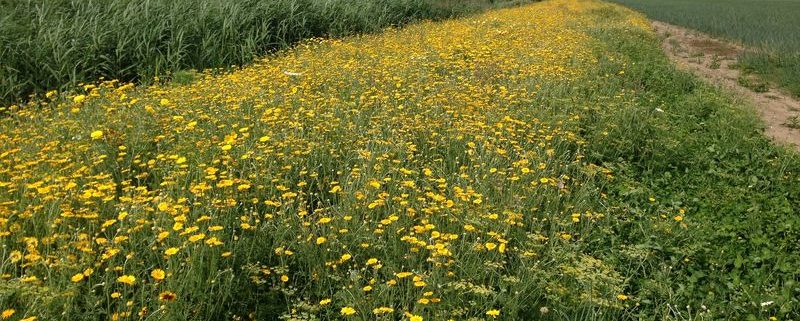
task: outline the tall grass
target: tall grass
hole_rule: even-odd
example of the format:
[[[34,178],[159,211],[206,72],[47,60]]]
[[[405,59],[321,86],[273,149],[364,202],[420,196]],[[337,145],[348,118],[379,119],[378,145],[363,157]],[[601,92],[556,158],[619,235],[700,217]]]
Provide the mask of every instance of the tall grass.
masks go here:
[[[30,94],[105,77],[128,81],[146,79],[183,69],[200,69],[243,64],[271,50],[284,47],[301,39],[322,36],[340,36],[354,33],[373,32],[391,25],[401,25],[415,20],[443,18],[474,11],[496,1],[483,0],[465,1],[398,0],[238,0],[233,1],[211,0],[115,0],[111,1],[28,0],[24,1],[0,1],[0,103],[20,102]]]
[[[764,1],[730,0],[699,1],[685,0],[611,0],[643,12],[654,19],[685,26],[718,36],[729,38],[760,50],[759,52],[744,54],[739,61],[745,71],[759,74],[785,87],[793,94],[800,96],[800,35],[800,0],[772,0]]]

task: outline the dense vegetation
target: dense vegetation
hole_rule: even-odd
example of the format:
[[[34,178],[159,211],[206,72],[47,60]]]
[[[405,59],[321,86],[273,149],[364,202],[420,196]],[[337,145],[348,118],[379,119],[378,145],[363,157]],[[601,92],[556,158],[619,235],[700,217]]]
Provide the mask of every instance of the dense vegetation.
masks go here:
[[[760,51],[743,54],[740,58],[741,67],[747,72],[757,74],[787,89],[796,96],[800,96],[800,35],[800,0],[771,0],[761,1],[739,0],[705,0],[701,1],[691,0],[611,0],[626,5],[643,12],[653,19],[689,27],[698,30],[744,43]]]
[[[729,96],[670,65],[644,17],[622,7],[595,1],[555,0],[443,22],[426,22],[373,35],[307,41],[238,70],[216,75],[209,71],[186,75],[185,81],[139,86],[107,81],[35,101],[27,108],[14,108],[0,124],[0,314],[9,320],[312,320],[800,320],[800,215],[800,155],[769,144],[754,112],[735,103]]]
[[[271,50],[282,48],[299,40],[311,37],[338,36],[356,33],[377,31],[388,26],[395,26],[422,19],[437,19],[477,11],[495,3],[504,4],[516,2],[483,0],[459,1],[409,0],[251,0],[162,0],[150,1],[128,0],[96,1],[44,0],[0,1],[0,105],[24,101],[27,95],[75,85],[80,82],[92,82],[101,77],[126,81],[141,79],[149,80],[156,76],[168,76],[170,72],[186,69],[206,69],[247,63]]]

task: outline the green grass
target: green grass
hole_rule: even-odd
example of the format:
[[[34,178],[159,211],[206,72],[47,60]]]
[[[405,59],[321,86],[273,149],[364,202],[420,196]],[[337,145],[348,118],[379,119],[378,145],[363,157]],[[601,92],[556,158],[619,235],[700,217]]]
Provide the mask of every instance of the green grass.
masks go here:
[[[612,30],[604,30],[599,35],[609,40],[611,48],[619,48],[630,68],[621,79],[615,79],[587,93],[585,100],[594,101],[598,117],[586,125],[596,136],[590,145],[595,160],[607,165],[620,175],[609,191],[611,206],[624,223],[610,230],[609,240],[598,243],[596,248],[632,268],[631,280],[636,286],[641,305],[661,308],[660,314],[645,313],[635,317],[648,320],[765,320],[771,316],[779,316],[779,320],[797,320],[800,315],[799,288],[800,241],[800,159],[796,153],[775,147],[763,136],[762,125],[753,110],[739,107],[728,95],[713,89],[689,75],[675,70],[659,50],[656,38],[632,35],[616,40]],[[658,234],[651,218],[675,215],[676,207],[691,209],[692,214],[683,216],[690,226],[686,232]],[[622,90],[634,93],[632,103],[622,110],[611,110],[598,98]],[[648,253],[638,259],[619,253],[613,239],[636,241],[632,248]],[[622,68],[620,61],[600,63],[601,69],[611,73]],[[764,302],[775,302],[762,308]]]
[[[738,0],[611,0],[643,12],[653,19],[685,26],[717,36],[728,38],[742,43],[758,50],[758,52],[745,54],[740,57],[740,65],[746,72],[756,74],[783,87],[796,96],[800,96],[800,31],[800,0],[764,0],[760,1]]]
[[[0,5],[0,105],[24,101],[32,94],[40,94],[48,90],[70,88],[82,82],[93,82],[101,77],[126,81],[149,81],[155,76],[169,77],[170,73],[181,70],[225,67],[247,63],[269,51],[282,48],[308,37],[337,37],[355,33],[374,32],[385,28],[423,19],[437,19],[466,14],[500,4],[510,4],[518,1],[473,0],[469,1],[394,0],[238,0],[232,1],[212,0],[146,1],[124,0],[102,1],[40,0],[13,1],[1,0]]]

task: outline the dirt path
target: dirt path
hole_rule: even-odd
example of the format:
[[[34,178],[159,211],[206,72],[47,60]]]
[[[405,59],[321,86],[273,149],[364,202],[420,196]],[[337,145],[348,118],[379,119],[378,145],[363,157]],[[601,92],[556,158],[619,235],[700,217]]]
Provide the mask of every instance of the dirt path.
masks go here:
[[[654,30],[663,37],[662,47],[671,60],[681,68],[689,70],[706,80],[718,86],[736,93],[740,97],[754,104],[766,124],[766,134],[779,144],[786,144],[793,145],[795,149],[800,150],[800,129],[791,127],[800,127],[800,102],[789,95],[770,87],[767,92],[757,92],[740,84],[740,71],[730,66],[735,65],[738,54],[747,49],[740,46],[685,28],[661,22],[653,21]],[[752,78],[745,81],[759,82]]]

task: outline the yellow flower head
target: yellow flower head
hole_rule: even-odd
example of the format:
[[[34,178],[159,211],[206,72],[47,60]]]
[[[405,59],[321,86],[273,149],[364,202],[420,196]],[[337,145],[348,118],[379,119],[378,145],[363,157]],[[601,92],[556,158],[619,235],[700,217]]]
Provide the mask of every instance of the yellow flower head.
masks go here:
[[[99,139],[103,137],[103,131],[99,130],[98,130],[91,132],[90,137],[94,140],[95,140]]]
[[[134,276],[130,275],[123,275],[117,278],[117,282],[122,283],[128,285],[134,285],[136,280],[136,279]]]
[[[340,311],[340,314],[344,316],[350,316],[356,314],[356,310],[354,308],[347,306],[346,307],[342,307]]]
[[[75,283],[77,283],[81,281],[85,278],[85,275],[82,273],[77,273],[71,277],[71,281]]]
[[[373,309],[373,313],[377,315],[385,314],[394,312],[394,309],[390,307],[381,307]]]
[[[165,291],[159,294],[159,300],[164,301],[171,301],[175,300],[177,296],[174,292],[169,291]]]
[[[161,269],[154,269],[150,274],[152,278],[158,281],[160,281],[164,279],[166,275],[165,271]]]
[[[12,309],[6,309],[5,311],[4,309],[0,315],[0,319],[1,318],[4,320],[8,319],[15,314],[16,310]]]

